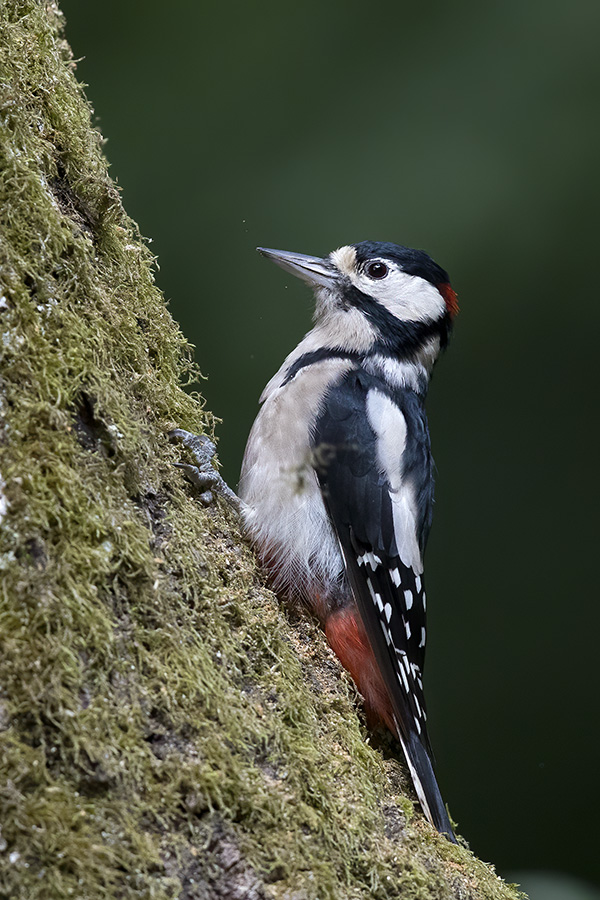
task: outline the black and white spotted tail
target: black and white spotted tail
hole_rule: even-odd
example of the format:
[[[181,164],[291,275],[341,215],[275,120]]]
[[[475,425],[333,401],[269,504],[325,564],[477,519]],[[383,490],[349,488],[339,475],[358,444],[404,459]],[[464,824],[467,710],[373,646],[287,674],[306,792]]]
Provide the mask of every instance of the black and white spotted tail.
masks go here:
[[[348,553],[348,572],[364,627],[385,683],[392,706],[394,731],[401,745],[421,807],[430,824],[452,841],[456,840],[433,768],[432,753],[426,726],[427,715],[425,705],[422,676],[426,635],[425,626],[425,592],[422,578],[396,557],[381,558],[385,555],[369,550],[352,535],[352,556]]]

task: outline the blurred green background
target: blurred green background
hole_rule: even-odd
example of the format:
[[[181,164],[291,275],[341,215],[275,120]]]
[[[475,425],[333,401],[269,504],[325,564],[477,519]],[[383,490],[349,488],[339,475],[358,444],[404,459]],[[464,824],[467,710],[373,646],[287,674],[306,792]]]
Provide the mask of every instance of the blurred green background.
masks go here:
[[[438,476],[435,521],[427,557],[430,615],[427,681],[432,735],[443,793],[473,849],[503,872],[557,869],[593,884],[600,882],[597,823],[600,791],[598,540],[598,247],[600,6],[597,2],[403,3],[324,2],[231,4],[178,0],[170,4],[129,0],[63,0],[68,35],[105,137],[113,175],[122,187],[126,207],[152,241],[161,266],[157,278],[210,380],[202,386],[209,406],[220,417],[220,454],[228,481],[236,485],[243,448],[262,387],[310,324],[310,291],[255,254],[256,244],[315,254],[361,239],[390,240],[426,249],[449,271],[463,308],[448,352],[437,369],[428,405]]]

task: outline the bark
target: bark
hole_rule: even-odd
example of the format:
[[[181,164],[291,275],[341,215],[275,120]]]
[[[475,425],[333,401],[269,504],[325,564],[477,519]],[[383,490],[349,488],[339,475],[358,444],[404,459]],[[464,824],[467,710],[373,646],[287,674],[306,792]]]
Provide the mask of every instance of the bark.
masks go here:
[[[0,298],[1,363],[0,481],[0,895],[18,900],[122,898],[126,900],[304,898],[517,898],[519,894],[467,851],[434,834],[420,814],[403,768],[392,753],[372,747],[359,717],[354,691],[313,622],[283,610],[257,577],[253,557],[241,540],[236,517],[221,500],[208,509],[173,464],[186,452],[169,444],[166,435],[173,426],[211,433],[212,422],[199,397],[184,392],[181,383],[194,374],[189,349],[153,281],[152,260],[108,175],[99,134],[91,127],[89,106],[77,81],[58,6],[34,0],[4,0],[0,13],[2,58],[0,136],[2,208]]]

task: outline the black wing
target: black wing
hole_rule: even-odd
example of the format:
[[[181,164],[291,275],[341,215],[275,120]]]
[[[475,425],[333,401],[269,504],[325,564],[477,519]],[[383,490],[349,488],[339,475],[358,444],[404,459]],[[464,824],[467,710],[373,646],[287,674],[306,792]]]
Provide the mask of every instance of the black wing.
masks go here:
[[[421,400],[413,391],[400,391],[392,396],[383,382],[363,372],[353,371],[330,391],[317,420],[314,435],[314,464],[328,512],[342,547],[348,578],[369,640],[392,702],[398,732],[423,809],[437,829],[454,836],[433,774],[422,681],[426,633],[425,597],[421,561],[431,519],[432,491],[432,467],[427,424]]]

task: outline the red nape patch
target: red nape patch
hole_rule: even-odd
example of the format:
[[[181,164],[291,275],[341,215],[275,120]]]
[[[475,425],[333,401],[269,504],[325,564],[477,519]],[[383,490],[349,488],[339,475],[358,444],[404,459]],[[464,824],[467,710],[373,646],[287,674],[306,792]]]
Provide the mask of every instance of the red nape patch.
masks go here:
[[[391,732],[395,734],[392,706],[385,685],[361,622],[356,611],[342,610],[331,615],[326,622],[325,629],[328,642],[342,664],[350,673],[358,689],[365,701],[365,708],[369,724],[373,725],[383,721]]]
[[[444,299],[448,311],[451,317],[453,317],[457,315],[459,311],[458,299],[456,293],[448,283],[439,283],[437,288]]]

